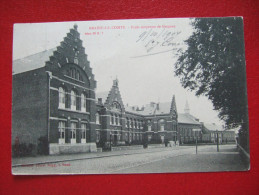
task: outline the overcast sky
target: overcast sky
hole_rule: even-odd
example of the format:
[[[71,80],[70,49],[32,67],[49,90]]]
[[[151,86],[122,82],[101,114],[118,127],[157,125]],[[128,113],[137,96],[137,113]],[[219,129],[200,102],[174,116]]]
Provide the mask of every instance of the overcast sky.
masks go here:
[[[175,95],[178,112],[183,112],[186,101],[188,101],[191,114],[199,118],[201,122],[222,124],[213,108],[212,103],[205,97],[196,97],[194,93],[186,90],[181,85],[178,77],[174,76],[174,65],[177,58],[175,49],[184,48],[183,40],[187,39],[192,34],[192,29],[189,23],[189,19],[155,19],[153,20],[123,20],[101,21],[51,23],[25,24],[15,24],[14,29],[13,52],[13,59],[18,59],[45,50],[57,47],[75,23],[78,25],[78,30],[90,62],[90,65],[97,81],[97,92],[107,91],[111,89],[113,79],[118,78],[120,91],[123,99],[124,104],[135,105],[142,106],[152,101],[157,102],[167,102],[171,101],[173,95]],[[98,26],[104,28],[105,26],[113,29],[90,30],[89,27],[96,27]],[[99,35],[87,34],[99,31]],[[154,28],[141,28],[141,26],[151,26]]]

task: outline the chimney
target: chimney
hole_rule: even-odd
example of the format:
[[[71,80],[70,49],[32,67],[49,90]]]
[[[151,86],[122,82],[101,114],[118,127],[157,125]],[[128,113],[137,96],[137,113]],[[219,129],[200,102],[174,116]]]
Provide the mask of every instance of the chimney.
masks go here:
[[[157,110],[159,110],[159,103],[157,103]]]
[[[98,98],[98,104],[102,104],[102,98]]]
[[[190,114],[190,110],[189,105],[187,100],[186,102],[184,110],[185,115],[186,114]]]

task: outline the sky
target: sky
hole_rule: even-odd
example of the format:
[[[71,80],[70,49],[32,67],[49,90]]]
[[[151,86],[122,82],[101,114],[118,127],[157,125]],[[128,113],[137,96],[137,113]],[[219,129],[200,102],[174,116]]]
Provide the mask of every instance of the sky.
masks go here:
[[[191,26],[189,18],[177,18],[175,19],[153,19],[131,20],[111,20],[101,21],[44,23],[18,24],[14,24],[13,55],[13,60],[22,58],[35,53],[57,47],[69,31],[76,23],[78,26],[78,30],[89,61],[97,82],[97,87],[96,92],[107,91],[111,89],[112,82],[116,77],[119,81],[119,87],[124,104],[135,105],[140,107],[151,102],[170,102],[174,94],[175,95],[177,108],[179,113],[183,113],[186,101],[188,101],[190,109],[190,113],[198,118],[203,122],[220,124],[224,123],[217,117],[218,113],[214,111],[212,103],[205,96],[196,97],[194,92],[189,91],[181,86],[179,78],[174,75],[174,65],[177,59],[177,50],[186,48],[183,41],[191,35],[193,30]]]

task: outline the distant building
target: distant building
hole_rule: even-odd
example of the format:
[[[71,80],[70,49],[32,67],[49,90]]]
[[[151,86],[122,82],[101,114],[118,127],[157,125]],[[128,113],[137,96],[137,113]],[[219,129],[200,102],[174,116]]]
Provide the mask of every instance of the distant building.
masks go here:
[[[97,115],[98,119],[96,133],[97,131],[97,142],[98,146],[108,145],[110,144],[115,145],[142,144],[145,138],[149,143],[163,143],[167,141],[171,140],[178,141],[177,126],[177,117],[178,117],[175,100],[175,98],[173,95],[172,101],[168,103],[156,103],[152,102],[144,107],[140,108],[136,106],[132,106],[124,105],[123,101],[121,97],[119,89],[118,81],[117,79],[113,81],[113,85],[110,91],[101,93],[96,95],[97,99]]]
[[[188,102],[186,100],[186,104],[184,109],[184,113],[179,114],[178,119],[178,129],[180,141],[181,144],[195,142],[196,138],[197,138],[198,141],[201,141],[202,137],[202,131],[201,133],[202,128],[201,124],[197,118],[190,114],[190,110]],[[201,131],[193,131],[193,129],[198,129]]]
[[[217,137],[220,144],[222,143],[235,142],[235,131],[233,130],[225,130],[223,126],[216,125],[215,123],[210,124],[204,123],[202,123],[202,133],[203,131],[202,140],[203,142],[216,143],[217,141]]]

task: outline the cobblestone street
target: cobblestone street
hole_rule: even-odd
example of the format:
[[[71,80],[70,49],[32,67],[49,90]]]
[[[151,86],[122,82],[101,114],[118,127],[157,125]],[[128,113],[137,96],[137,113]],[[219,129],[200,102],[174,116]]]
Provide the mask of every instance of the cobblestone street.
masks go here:
[[[100,156],[97,158],[80,159],[60,162],[13,167],[13,173],[18,174],[91,174],[128,173],[155,173],[178,172],[196,172],[219,171],[237,171],[248,170],[241,159],[235,145],[220,145],[220,152],[217,152],[215,144],[209,146],[199,146],[197,156],[195,153],[195,147],[180,147],[176,149],[168,148],[162,148],[150,150],[131,151],[131,153],[124,152],[126,154],[108,156],[108,152],[104,157]]]

